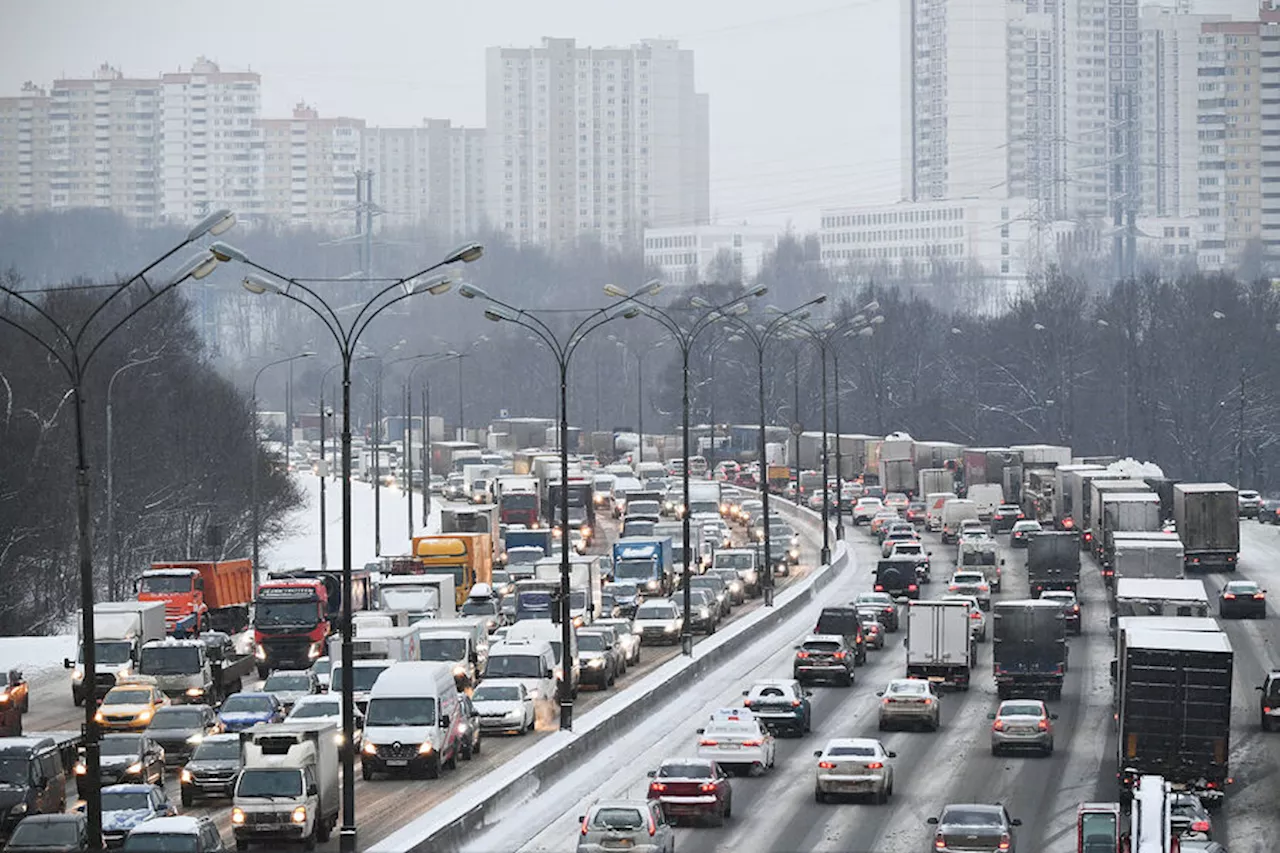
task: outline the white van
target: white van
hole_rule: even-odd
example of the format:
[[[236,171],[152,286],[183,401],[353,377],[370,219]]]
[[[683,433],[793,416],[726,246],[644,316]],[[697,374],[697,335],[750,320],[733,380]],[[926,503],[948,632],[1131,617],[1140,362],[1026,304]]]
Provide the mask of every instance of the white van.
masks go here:
[[[484,675],[484,684],[503,683],[521,683],[536,703],[548,704],[557,701],[556,655],[550,644],[544,640],[530,639],[520,639],[500,642],[492,645]]]
[[[997,484],[975,484],[968,489],[967,498],[976,505],[979,519],[985,521],[990,520],[994,514],[996,508],[1004,502],[1003,487]]]
[[[550,645],[554,654],[555,662],[553,667],[556,671],[558,681],[561,663],[565,658],[562,652],[562,631],[561,626],[545,619],[520,620],[510,627],[505,638],[506,642],[523,641],[543,641]],[[570,630],[570,647],[567,658],[570,663],[569,669],[571,694],[577,696],[579,685],[579,654],[576,631]]]
[[[371,780],[375,773],[403,770],[414,776],[438,777],[443,767],[455,768],[462,746],[456,725],[462,708],[451,663],[409,661],[395,663],[380,675],[371,690],[364,721],[362,756],[362,772],[365,780]]]
[[[945,502],[942,509],[942,520],[941,539],[943,543],[954,543],[958,541],[961,523],[968,519],[978,520],[977,504],[972,500],[956,498],[952,498]]]
[[[926,509],[926,529],[931,532],[936,532],[942,529],[942,508],[946,502],[957,497],[953,492],[935,492],[927,494],[925,499]]]
[[[459,690],[475,685],[484,668],[489,646],[489,639],[486,625],[482,619],[472,617],[446,620],[425,620],[417,624],[421,660],[452,663]]]

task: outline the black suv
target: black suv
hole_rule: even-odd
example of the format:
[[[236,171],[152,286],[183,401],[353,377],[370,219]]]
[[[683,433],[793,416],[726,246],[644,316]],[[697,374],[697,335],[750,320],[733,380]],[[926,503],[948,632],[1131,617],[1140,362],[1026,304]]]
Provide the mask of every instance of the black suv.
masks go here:
[[[874,591],[887,593],[893,597],[902,596],[912,599],[919,599],[919,583],[916,570],[916,560],[912,558],[904,559],[889,558],[878,561],[874,587]]]
[[[1016,504],[1002,504],[997,507],[992,517],[991,526],[993,533],[1006,532],[1011,531],[1017,521],[1024,519],[1024,511]]]
[[[855,665],[860,666],[866,664],[867,654],[865,638],[862,627],[862,616],[854,606],[829,606],[821,611],[814,633],[818,635],[839,635],[843,637],[847,645],[853,648],[855,653]]]
[[[793,664],[793,677],[803,685],[818,681],[833,681],[847,687],[853,685],[856,662],[856,652],[842,635],[811,635],[795,648],[796,652]]]

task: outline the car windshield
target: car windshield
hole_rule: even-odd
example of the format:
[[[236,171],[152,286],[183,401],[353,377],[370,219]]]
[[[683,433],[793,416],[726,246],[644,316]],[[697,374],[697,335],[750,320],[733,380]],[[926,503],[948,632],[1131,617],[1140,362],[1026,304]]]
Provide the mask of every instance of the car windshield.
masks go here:
[[[140,750],[140,737],[132,736],[116,737],[110,736],[103,738],[100,742],[100,753],[104,756],[136,756]]]
[[[101,792],[102,806],[103,811],[119,811],[146,810],[150,808],[150,795],[144,791],[113,791],[106,789]]]
[[[665,605],[661,606],[643,606],[637,610],[636,619],[641,620],[661,620],[674,618],[677,614],[676,608],[672,605]]]
[[[302,772],[297,769],[271,768],[248,768],[241,773],[236,791],[236,797],[268,797],[291,798],[300,796],[302,792]]]
[[[365,715],[365,725],[370,726],[430,726],[436,724],[436,701],[429,697],[375,697],[370,699]]]
[[[900,681],[889,684],[888,692],[895,694],[922,695],[926,693],[927,689],[924,683],[913,681]]]
[[[1007,703],[1000,707],[999,716],[1033,716],[1038,717],[1042,716],[1043,712],[1040,706],[1034,703]]]
[[[77,822],[70,820],[60,820],[56,822],[44,822],[26,821],[19,823],[10,838],[8,849],[42,849],[63,846],[74,848],[77,843]],[[103,792],[103,811],[107,810],[106,800],[108,795]]]
[[[148,704],[151,700],[151,692],[145,689],[133,690],[125,690],[113,689],[104,698],[102,704],[107,705],[135,705]]]
[[[29,783],[30,762],[24,757],[0,757],[0,784],[24,786]],[[107,754],[105,749],[106,741],[103,740],[103,755]]]
[[[144,647],[141,654],[140,672],[150,675],[180,674],[195,672],[200,669],[200,660],[199,649],[195,646],[161,646],[159,647]]]
[[[602,651],[608,648],[603,636],[598,634],[578,633],[578,646],[581,651]]]
[[[163,574],[148,574],[143,577],[140,588],[140,592],[160,594],[189,593],[192,588],[192,576],[184,574],[167,575]]]
[[[214,761],[237,760],[240,755],[240,743],[232,738],[224,740],[207,740],[198,745],[192,757],[192,761]]]
[[[803,645],[803,649],[807,651],[834,652],[840,650],[840,644],[835,641],[812,641],[806,641]]]
[[[463,638],[437,637],[420,638],[420,660],[427,661],[450,662],[464,660],[467,650],[467,641]]]
[[[615,830],[638,830],[643,826],[645,818],[639,809],[630,808],[607,807],[599,809],[591,816],[591,826],[598,829]]]
[[[569,605],[571,610],[581,610],[586,608],[587,604],[587,597],[585,591],[579,590],[570,590]]]
[[[256,696],[240,694],[235,694],[224,701],[221,708],[222,713],[269,713],[274,709],[271,702],[266,696]]]
[[[489,701],[520,701],[520,690],[518,686],[512,685],[482,685],[476,688],[472,698],[474,702]]]
[[[463,605],[460,611],[461,615],[466,616],[492,616],[496,611],[495,603],[491,600],[477,599],[468,599]]]
[[[271,674],[265,681],[262,688],[265,692],[286,691],[308,691],[310,687],[310,681],[307,675],[287,674]]]
[[[871,757],[875,756],[876,752],[874,748],[861,746],[833,746],[827,752],[827,757],[840,757],[844,756],[859,757]]]
[[[714,564],[717,568],[748,569],[752,568],[754,564],[754,557],[752,554],[734,553],[724,553],[722,552],[716,555]]]
[[[992,811],[960,808],[953,808],[945,811],[940,823],[953,826],[997,826],[1003,822]]]
[[[666,763],[661,766],[657,774],[658,778],[705,779],[709,779],[713,777],[710,763],[690,762],[681,762],[679,763]]]
[[[636,560],[624,559],[616,562],[614,568],[614,576],[621,579],[651,579],[654,575],[654,561],[650,559]],[[635,587],[631,584],[632,594],[634,594]]]
[[[316,625],[319,620],[319,609],[316,601],[285,601],[270,600],[257,602],[254,623],[260,627],[277,627],[299,625]]]
[[[290,715],[290,719],[302,719],[340,716],[341,711],[340,704],[336,701],[325,701],[321,702],[308,702],[296,704]]]
[[[501,654],[490,656],[487,661],[485,671],[485,678],[498,678],[502,677],[539,679],[544,677],[542,659],[536,655]]]
[[[377,679],[390,664],[379,666],[356,666],[352,677],[354,691],[369,691]],[[344,669],[341,665],[333,669],[331,679],[331,690],[339,694],[343,688],[343,679]]]
[[[96,655],[96,664],[101,665],[116,665],[127,663],[131,660],[132,644],[126,641],[98,641],[94,644]]]
[[[154,716],[150,725],[150,729],[189,729],[202,728],[204,724],[204,713],[198,708],[166,707],[158,710]]]

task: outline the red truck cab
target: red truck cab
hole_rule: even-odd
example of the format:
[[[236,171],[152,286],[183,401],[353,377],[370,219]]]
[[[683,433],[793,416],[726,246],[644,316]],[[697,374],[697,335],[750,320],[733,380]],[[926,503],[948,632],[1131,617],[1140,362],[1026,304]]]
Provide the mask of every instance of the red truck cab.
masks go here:
[[[144,571],[139,581],[137,601],[164,601],[167,633],[178,636],[194,636],[212,628],[230,633],[241,631],[248,623],[248,605],[252,598],[252,561],[244,559],[212,562],[202,561],[153,563],[149,570]]]
[[[316,578],[287,578],[270,580],[260,585],[255,598],[254,634],[256,663],[259,676],[264,677],[273,669],[307,669],[324,654],[326,641],[333,627],[330,621],[329,595],[324,580]]]

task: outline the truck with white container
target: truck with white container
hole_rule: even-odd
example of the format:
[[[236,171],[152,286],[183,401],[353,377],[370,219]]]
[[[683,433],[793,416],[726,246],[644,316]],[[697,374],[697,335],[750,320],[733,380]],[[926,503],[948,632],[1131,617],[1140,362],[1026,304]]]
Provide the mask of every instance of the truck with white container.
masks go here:
[[[447,619],[456,617],[456,597],[453,576],[440,574],[406,574],[402,575],[382,575],[375,589],[375,601],[379,609],[408,611],[410,623],[426,619]]]
[[[1095,538],[1095,550],[1104,569],[1113,568],[1114,536],[1129,532],[1155,533],[1160,531],[1162,526],[1159,496],[1150,492],[1136,493],[1110,492],[1102,496],[1101,528],[1100,545]]]
[[[1051,497],[1050,515],[1056,529],[1072,529],[1076,528],[1073,495],[1078,493],[1079,486],[1073,483],[1077,475],[1087,472],[1099,472],[1104,470],[1102,466],[1089,464],[1071,464],[1057,467],[1054,471],[1054,482]]]
[[[1173,487],[1174,513],[1177,532],[1183,544],[1185,565],[1188,570],[1235,570],[1240,546],[1238,493],[1236,488],[1224,483],[1179,483]]]
[[[258,843],[278,851],[282,842],[301,842],[309,849],[328,841],[340,815],[338,727],[333,722],[313,720],[288,720],[273,724],[259,724],[240,733],[243,765],[233,792],[231,823],[238,850]]]
[[[1085,502],[1086,518],[1085,533],[1088,534],[1087,543],[1096,556],[1100,555],[1103,545],[1104,534],[1103,529],[1103,499],[1109,494],[1137,494],[1150,492],[1144,481],[1137,479],[1101,480],[1095,478],[1090,484],[1088,496]]]
[[[1119,532],[1112,536],[1111,570],[1115,579],[1120,580],[1129,578],[1180,579],[1185,577],[1184,548],[1176,533],[1170,532],[1145,533]]]
[[[955,481],[953,472],[944,468],[925,468],[917,471],[916,494],[919,498],[933,494],[953,492]]]
[[[973,670],[977,662],[976,642],[972,635],[969,605],[962,601],[939,601],[926,600],[907,602],[907,629],[904,643],[906,650],[906,676],[948,685],[960,690],[968,690]]]
[[[161,601],[125,601],[121,602],[101,602],[94,605],[95,661],[95,673],[90,676],[84,670],[84,646],[82,637],[77,643],[77,657],[75,661],[66,660],[63,665],[72,670],[72,695],[75,706],[81,706],[91,691],[95,699],[100,699],[116,684],[117,676],[128,676],[136,671],[142,648],[146,643],[165,638],[165,603]]]

